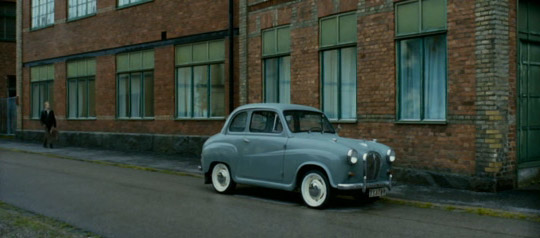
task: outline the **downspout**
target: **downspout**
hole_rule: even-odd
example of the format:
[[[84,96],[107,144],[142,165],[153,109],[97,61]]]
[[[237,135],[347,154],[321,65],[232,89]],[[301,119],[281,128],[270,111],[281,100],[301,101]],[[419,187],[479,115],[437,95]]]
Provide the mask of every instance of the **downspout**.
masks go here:
[[[230,112],[231,114],[234,109],[234,37],[233,39],[234,33],[234,0],[229,0],[229,11],[228,15],[229,19],[229,26],[228,30],[229,40],[229,52],[228,56],[229,68],[228,73],[229,71],[228,79],[229,77],[229,114]]]
[[[22,25],[23,13],[22,0],[17,0],[16,3],[16,80],[17,114],[17,126],[15,134],[19,133],[21,139],[22,137],[24,128],[23,127],[23,110],[24,106],[23,95],[24,90],[23,87],[22,61]]]

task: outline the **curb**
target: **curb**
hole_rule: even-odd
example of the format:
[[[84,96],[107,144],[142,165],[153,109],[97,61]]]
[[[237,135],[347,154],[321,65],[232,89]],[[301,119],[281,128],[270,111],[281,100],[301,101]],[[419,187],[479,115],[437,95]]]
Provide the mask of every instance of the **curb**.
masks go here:
[[[458,211],[485,216],[490,216],[495,217],[517,219],[530,221],[540,223],[540,216],[531,214],[517,212],[513,212],[502,210],[489,208],[469,206],[457,205],[435,203],[431,202],[427,202],[412,200],[399,199],[399,198],[384,197],[380,199],[389,203],[404,205],[412,206],[422,208],[434,208],[441,209],[449,211]]]
[[[132,169],[144,171],[161,173],[182,176],[194,177],[199,178],[203,178],[202,174],[187,172],[175,171],[171,170],[159,169],[148,167],[119,163],[111,162],[107,161],[91,160],[87,160],[73,157],[43,152],[39,152],[24,150],[8,148],[4,148],[0,147],[0,150],[23,153],[40,155],[53,158],[64,159],[75,161],[85,162],[95,164],[111,166],[123,168],[127,168]]]
[[[540,216],[531,214],[506,211],[497,209],[469,206],[445,204],[412,200],[399,199],[399,198],[384,197],[380,199],[385,202],[396,204],[412,206],[422,208],[434,208],[452,211],[460,211],[479,215],[514,219],[527,220],[540,223]],[[19,149],[5,148],[0,147],[0,150],[32,154],[40,155],[53,158],[64,159],[102,165],[139,170],[144,171],[183,176],[199,178],[203,178],[202,174],[196,173],[175,171],[171,170],[159,169],[141,166],[106,161],[88,160],[67,156],[49,153],[24,150]]]

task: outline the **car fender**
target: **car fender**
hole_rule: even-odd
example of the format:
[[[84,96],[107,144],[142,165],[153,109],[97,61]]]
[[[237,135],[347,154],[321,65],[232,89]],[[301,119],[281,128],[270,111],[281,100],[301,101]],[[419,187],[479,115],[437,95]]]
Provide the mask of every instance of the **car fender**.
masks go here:
[[[216,162],[221,162],[227,164],[232,173],[234,173],[234,166],[236,162],[234,159],[239,157],[237,148],[233,145],[229,143],[219,142],[216,142],[205,145],[202,154],[202,170],[204,174],[208,173],[212,164]]]
[[[298,166],[298,167],[295,174],[293,183],[292,184],[296,185],[302,178],[298,176],[301,174],[299,174],[302,169],[308,166],[315,166],[322,169],[326,174],[330,183],[330,185],[334,188],[338,187],[337,186],[337,183],[335,183],[330,169],[324,163],[313,161],[306,161]]]

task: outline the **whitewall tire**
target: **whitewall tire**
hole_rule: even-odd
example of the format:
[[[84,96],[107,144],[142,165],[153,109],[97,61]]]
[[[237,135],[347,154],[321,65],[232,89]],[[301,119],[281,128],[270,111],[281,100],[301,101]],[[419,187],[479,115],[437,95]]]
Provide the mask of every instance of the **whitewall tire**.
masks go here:
[[[212,184],[215,190],[219,193],[229,193],[233,190],[235,186],[235,182],[233,180],[229,169],[227,165],[222,163],[218,163],[213,167],[211,176],[212,182]]]
[[[331,189],[326,175],[319,171],[314,170],[306,173],[303,178],[300,189],[302,197],[306,205],[312,208],[321,208],[327,205],[330,199],[330,195]]]

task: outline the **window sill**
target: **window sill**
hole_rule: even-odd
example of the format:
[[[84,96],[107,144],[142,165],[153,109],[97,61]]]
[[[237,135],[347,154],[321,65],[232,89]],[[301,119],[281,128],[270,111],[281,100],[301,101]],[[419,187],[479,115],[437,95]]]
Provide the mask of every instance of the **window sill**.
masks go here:
[[[93,14],[90,14],[82,16],[70,18],[67,18],[69,19],[65,22],[69,23],[74,22],[88,18],[98,15],[95,13],[91,13]]]
[[[94,121],[98,119],[95,117],[86,117],[84,118],[66,118],[66,120],[71,121]]]
[[[118,117],[115,119],[125,121],[153,121],[154,119],[154,117],[146,117],[142,118],[140,117],[136,118],[124,117]]]
[[[53,24],[48,24],[50,25],[46,25],[33,28],[35,27],[32,27],[30,30],[30,32],[32,32],[44,29],[53,27],[55,25]]]
[[[175,121],[218,121],[225,120],[225,117],[212,117],[208,118],[175,118]]]
[[[332,123],[343,124],[353,124],[358,122],[357,119],[330,119],[328,120]]]
[[[117,5],[117,10],[120,10],[128,8],[135,6],[140,5],[151,2],[153,2],[153,0],[146,0],[144,1],[137,2],[135,3],[125,4],[121,6],[119,5]]]
[[[427,120],[421,121],[414,121],[398,120],[400,121],[395,121],[395,124],[420,124],[437,125],[446,125],[449,123],[445,120],[433,121],[425,121]]]

